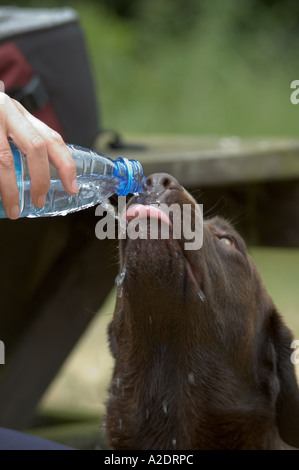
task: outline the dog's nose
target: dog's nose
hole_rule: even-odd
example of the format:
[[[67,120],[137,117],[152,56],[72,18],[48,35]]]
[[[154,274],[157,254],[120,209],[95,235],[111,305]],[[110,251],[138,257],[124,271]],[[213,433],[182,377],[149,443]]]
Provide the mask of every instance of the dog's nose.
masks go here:
[[[150,191],[153,191],[157,193],[161,193],[168,189],[181,189],[182,187],[179,183],[176,178],[175,179],[172,175],[165,173],[157,173],[150,175],[146,180],[147,189]]]

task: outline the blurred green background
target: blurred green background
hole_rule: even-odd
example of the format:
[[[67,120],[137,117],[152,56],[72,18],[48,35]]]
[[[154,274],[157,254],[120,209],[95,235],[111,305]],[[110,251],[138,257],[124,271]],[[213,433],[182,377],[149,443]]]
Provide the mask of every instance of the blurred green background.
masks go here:
[[[298,135],[299,106],[290,103],[290,83],[299,77],[297,54],[299,42],[299,2],[292,0],[192,0],[108,0],[63,1],[24,1],[2,2],[0,4],[39,7],[71,6],[78,12],[86,38],[94,76],[102,122],[105,127],[112,127],[126,133],[188,133],[222,135],[258,136],[265,135]]]

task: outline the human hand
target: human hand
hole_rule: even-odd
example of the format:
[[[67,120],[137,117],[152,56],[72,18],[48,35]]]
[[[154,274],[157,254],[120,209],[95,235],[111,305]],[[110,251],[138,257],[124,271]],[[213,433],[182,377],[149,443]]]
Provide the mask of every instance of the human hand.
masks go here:
[[[4,93],[0,91],[0,188],[2,205],[8,217],[15,220],[20,215],[19,194],[16,180],[14,162],[8,139],[12,140],[19,149],[26,155],[31,181],[31,198],[34,205],[39,208],[44,206],[47,192],[50,186],[50,176],[49,161],[56,169],[66,191],[71,194],[77,194],[78,188],[75,165],[70,152],[60,135],[55,131],[29,113],[22,105]]]

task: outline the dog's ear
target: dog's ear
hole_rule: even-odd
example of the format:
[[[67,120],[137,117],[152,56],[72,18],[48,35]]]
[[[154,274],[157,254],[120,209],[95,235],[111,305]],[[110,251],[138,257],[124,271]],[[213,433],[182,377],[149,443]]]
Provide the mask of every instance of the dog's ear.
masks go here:
[[[279,390],[276,405],[276,413],[278,428],[281,438],[288,444],[299,449],[299,390],[294,365],[291,360],[292,351],[291,344],[293,340],[293,336],[290,330],[284,323],[278,312],[274,309],[271,313],[270,320],[270,335],[275,349],[277,373],[279,382]]]

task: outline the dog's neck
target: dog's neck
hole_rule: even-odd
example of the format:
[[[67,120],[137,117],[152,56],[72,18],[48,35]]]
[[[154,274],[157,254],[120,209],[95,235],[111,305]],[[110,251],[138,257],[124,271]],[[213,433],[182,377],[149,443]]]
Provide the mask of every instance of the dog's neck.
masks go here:
[[[270,410],[266,413],[255,403],[251,403],[249,394],[244,393],[240,384],[233,384],[233,376],[221,381],[221,375],[229,373],[222,364],[215,365],[206,364],[201,371],[194,370],[192,356],[189,349],[187,356],[183,350],[178,354],[178,349],[171,351],[168,346],[156,345],[146,357],[134,350],[128,355],[119,350],[119,358],[111,388],[111,393],[108,409],[108,426],[111,440],[116,448],[125,449],[143,448],[148,449],[247,449],[249,441],[251,448],[258,449],[268,448],[270,444],[276,448],[282,447]],[[232,388],[225,390],[220,389],[220,383],[230,383]],[[235,394],[238,387],[240,393]],[[247,399],[245,403],[244,395]]]

